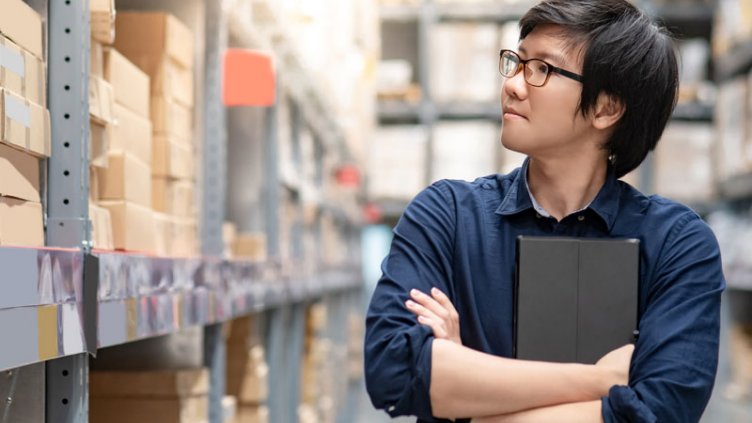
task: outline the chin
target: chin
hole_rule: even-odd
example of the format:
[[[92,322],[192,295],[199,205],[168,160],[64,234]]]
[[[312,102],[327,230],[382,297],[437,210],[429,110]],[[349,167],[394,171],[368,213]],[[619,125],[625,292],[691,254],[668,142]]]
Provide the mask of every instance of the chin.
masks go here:
[[[523,154],[528,155],[529,153],[525,147],[525,143],[521,142],[518,137],[516,137],[511,134],[505,134],[503,131],[501,137],[501,142],[504,147],[509,150],[517,152]]]

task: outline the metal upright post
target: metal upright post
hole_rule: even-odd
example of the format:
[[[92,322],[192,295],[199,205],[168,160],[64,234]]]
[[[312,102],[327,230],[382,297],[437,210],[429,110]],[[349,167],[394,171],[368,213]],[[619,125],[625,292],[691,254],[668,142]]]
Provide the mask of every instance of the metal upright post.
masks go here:
[[[424,175],[426,185],[430,184],[433,178],[433,172],[432,165],[433,161],[434,139],[434,126],[436,119],[436,108],[431,93],[430,67],[431,55],[431,36],[432,30],[437,20],[435,6],[433,0],[423,0],[421,5],[418,23],[418,41],[419,81],[421,89],[421,99],[419,113],[420,122],[425,127],[428,136],[426,146],[425,174]]]
[[[304,248],[303,247],[304,236],[303,232],[303,213],[302,190],[304,176],[302,170],[301,133],[302,118],[299,106],[294,101],[290,101],[290,113],[292,148],[293,161],[298,172],[301,183],[296,200],[296,217],[292,231],[292,256],[300,266],[302,261]]]
[[[81,248],[87,252],[90,247],[90,225],[88,210],[89,172],[88,168],[89,126],[88,82],[90,33],[88,0],[58,0],[49,2],[48,29],[49,48],[48,55],[48,92],[51,127],[52,154],[48,164],[47,230],[46,234],[48,246]],[[88,421],[88,358],[85,353],[48,361],[46,371],[46,421],[52,423],[84,423]],[[86,280],[95,286],[84,289],[96,289],[96,278]],[[96,307],[96,303],[84,307]]]
[[[227,168],[227,134],[225,108],[222,101],[223,54],[227,46],[228,30],[227,19],[224,8],[224,1],[205,0],[205,60],[204,91],[203,174],[201,228],[202,252],[205,257],[221,257],[225,249],[222,237],[222,226],[225,216]],[[222,399],[226,390],[226,347],[222,334],[222,322],[204,326],[204,364],[210,370],[209,423],[220,423],[224,421],[222,409]]]
[[[279,258],[279,213],[280,191],[279,164],[277,134],[278,116],[278,109],[276,104],[266,109],[264,143],[265,147],[264,178],[264,194],[265,216],[268,254],[271,259],[275,260]],[[277,96],[279,96],[280,84],[277,82]]]

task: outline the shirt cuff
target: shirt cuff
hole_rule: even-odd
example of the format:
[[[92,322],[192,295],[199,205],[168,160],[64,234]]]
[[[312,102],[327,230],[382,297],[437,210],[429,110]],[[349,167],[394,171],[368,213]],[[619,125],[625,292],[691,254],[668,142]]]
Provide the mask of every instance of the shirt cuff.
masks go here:
[[[658,419],[653,413],[638,397],[634,390],[626,386],[617,386],[612,387],[609,392],[609,396],[602,398],[602,416],[605,423],[655,423]]]

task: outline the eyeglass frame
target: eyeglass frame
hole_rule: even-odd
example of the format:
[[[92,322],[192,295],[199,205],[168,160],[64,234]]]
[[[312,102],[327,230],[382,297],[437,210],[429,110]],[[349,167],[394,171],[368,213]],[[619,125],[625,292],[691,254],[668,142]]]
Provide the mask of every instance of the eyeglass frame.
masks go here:
[[[501,49],[499,56],[499,71],[502,76],[506,78],[511,78],[517,75],[523,67],[527,68],[527,63],[531,61],[537,61],[543,63],[549,68],[544,81],[541,85],[535,85],[530,83],[523,72],[523,78],[526,83],[534,87],[544,87],[548,82],[552,73],[556,73],[581,83],[583,80],[583,76],[550,64],[544,60],[533,58],[525,60],[522,59],[517,52],[509,49]],[[501,63],[503,56],[507,52],[516,56],[519,62],[516,71],[510,76],[504,75],[501,71],[502,68]]]

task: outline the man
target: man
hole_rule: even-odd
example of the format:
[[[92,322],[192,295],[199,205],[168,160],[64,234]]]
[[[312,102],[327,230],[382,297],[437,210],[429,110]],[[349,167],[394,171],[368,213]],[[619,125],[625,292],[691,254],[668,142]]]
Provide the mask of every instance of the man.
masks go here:
[[[528,155],[525,165],[509,174],[484,177],[473,182],[439,181],[418,195],[405,211],[394,231],[393,242],[368,311],[365,350],[366,385],[374,405],[393,415],[413,415],[426,422],[470,418],[475,422],[698,422],[709,399],[717,367],[720,297],[725,286],[717,243],[709,228],[688,208],[658,196],[646,196],[618,179],[639,165],[660,138],[675,105],[678,82],[677,64],[671,39],[626,0],[547,0],[532,9],[522,18],[518,51],[501,51],[500,70],[505,78],[501,94],[503,110],[503,146]],[[640,239],[639,339],[634,348],[627,346],[610,353],[594,365],[544,363],[512,359],[515,240],[520,235]]]

